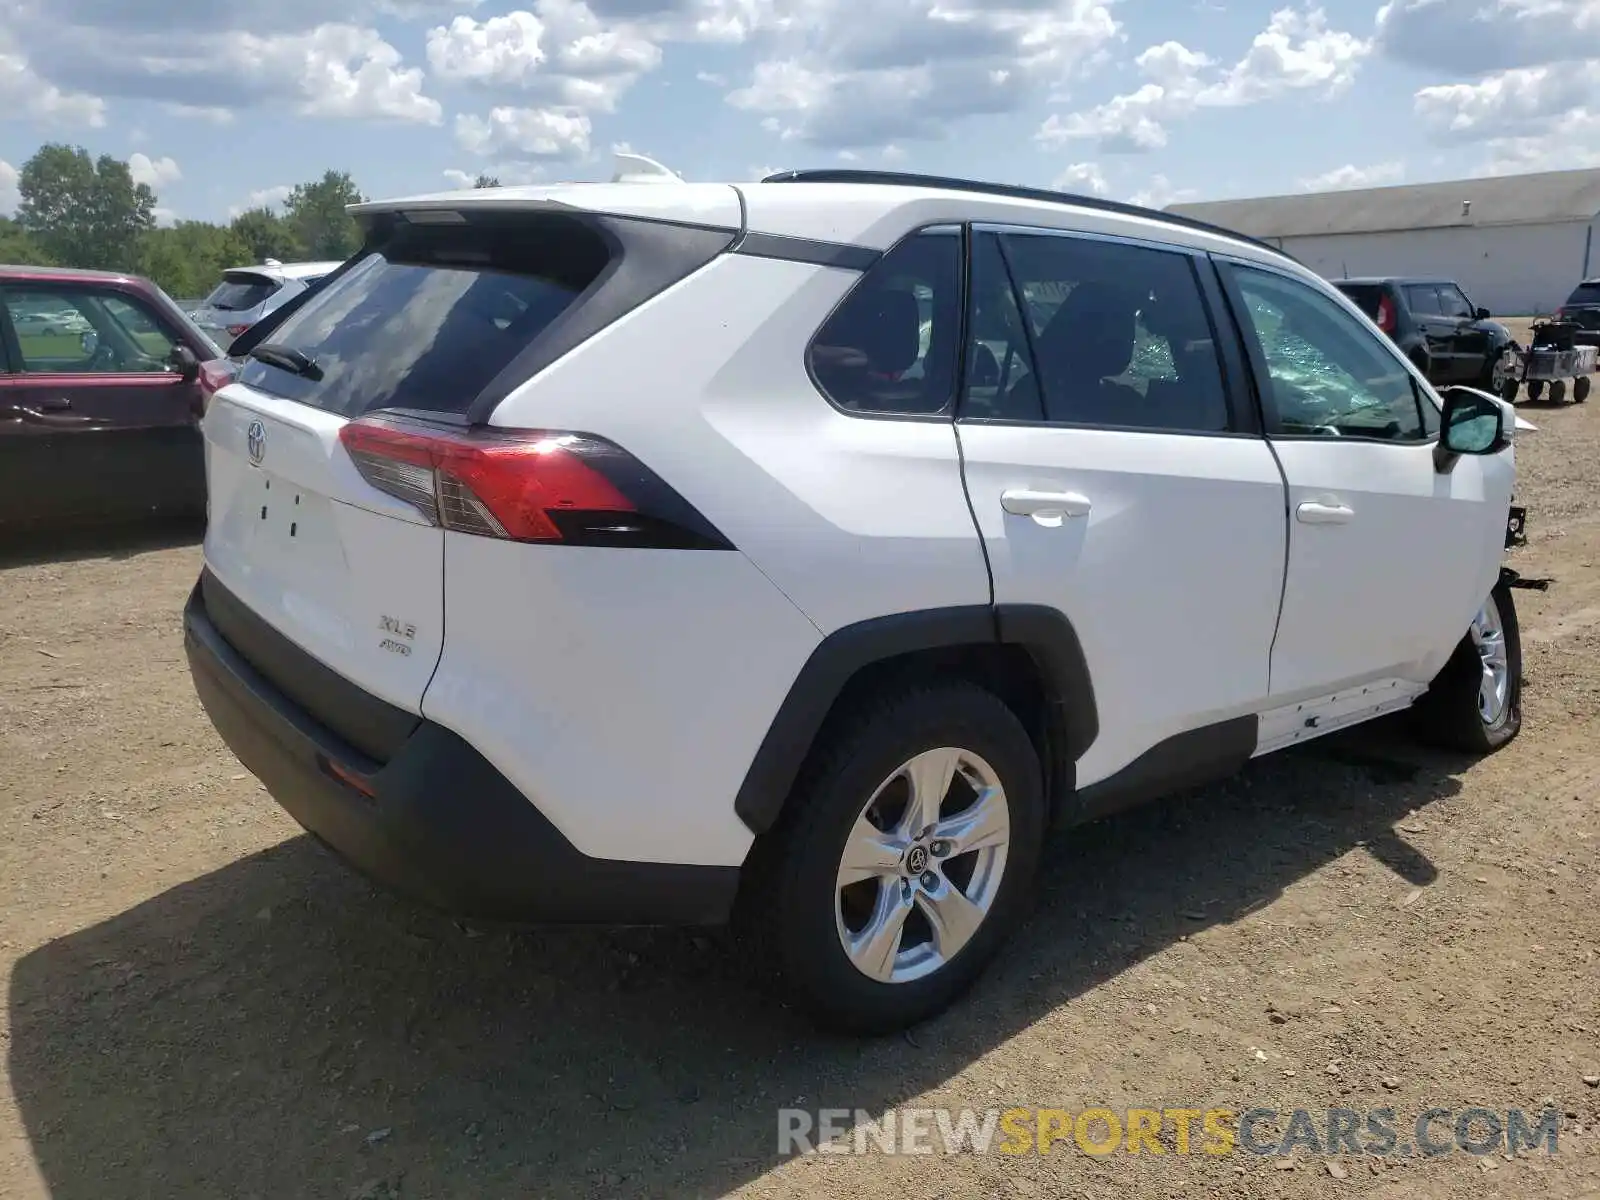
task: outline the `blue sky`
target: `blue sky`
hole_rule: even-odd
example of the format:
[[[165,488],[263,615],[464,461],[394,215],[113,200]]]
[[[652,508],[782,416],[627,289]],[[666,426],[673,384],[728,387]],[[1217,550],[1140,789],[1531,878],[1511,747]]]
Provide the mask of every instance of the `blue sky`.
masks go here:
[[[509,183],[606,177],[617,146],[652,155],[690,179],[747,179],[770,168],[840,165],[881,166],[1069,188],[1154,203],[1590,165],[1600,161],[1600,0],[1328,0],[1320,6],[1213,0],[282,0],[260,5],[216,0],[6,0],[0,7],[0,213],[14,207],[16,170],[42,141],[67,141],[126,158],[158,194],[162,218],[222,219],[332,168],[347,169],[372,197],[436,190],[485,170]]]

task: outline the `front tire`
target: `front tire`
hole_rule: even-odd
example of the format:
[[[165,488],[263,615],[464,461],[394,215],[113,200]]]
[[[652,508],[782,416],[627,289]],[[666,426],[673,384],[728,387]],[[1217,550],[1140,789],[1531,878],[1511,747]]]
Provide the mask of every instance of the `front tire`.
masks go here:
[[[746,929],[769,944],[787,992],[820,1026],[851,1034],[883,1034],[905,1028],[941,1012],[970,986],[1026,911],[1046,823],[1042,769],[1035,747],[1017,716],[993,694],[968,682],[908,687],[877,696],[833,723],[816,759],[807,767],[764,851],[752,856],[753,886]]]
[[[1521,730],[1522,667],[1519,625],[1510,589],[1503,580],[1496,585],[1447,663],[1414,708],[1418,732],[1428,743],[1477,756],[1492,753],[1512,741]]]

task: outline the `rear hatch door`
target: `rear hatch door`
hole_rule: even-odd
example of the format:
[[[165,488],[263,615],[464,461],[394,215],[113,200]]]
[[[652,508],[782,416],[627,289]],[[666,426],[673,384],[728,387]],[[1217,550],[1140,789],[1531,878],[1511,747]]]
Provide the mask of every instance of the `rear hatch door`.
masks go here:
[[[223,279],[191,314],[192,320],[224,347],[259,316],[262,305],[280,290],[283,282],[266,273],[247,269],[234,269],[224,272]]]
[[[1586,330],[1600,330],[1600,284],[1584,283],[1577,288],[1562,307],[1561,314],[1564,319]]]
[[[444,536],[433,515],[378,488],[362,474],[340,437],[347,425],[381,410],[459,426],[471,404],[545,326],[560,317],[607,264],[604,251],[573,269],[570,237],[531,237],[527,228],[461,223],[393,232],[296,310],[243,360],[237,381],[217,392],[204,419],[210,500],[205,556],[210,573],[245,609],[351,683],[405,711],[417,714],[444,640]],[[283,663],[251,660],[259,670],[339,733],[339,714],[326,711]]]

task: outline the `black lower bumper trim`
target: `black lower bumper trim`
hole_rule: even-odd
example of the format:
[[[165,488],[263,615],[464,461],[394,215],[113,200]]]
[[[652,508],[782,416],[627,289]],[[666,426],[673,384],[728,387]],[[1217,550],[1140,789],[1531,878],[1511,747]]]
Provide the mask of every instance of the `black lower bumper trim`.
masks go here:
[[[739,868],[595,859],[580,852],[490,763],[457,734],[425,720],[381,766],[313,720],[236,652],[209,619],[199,587],[185,610],[185,648],[198,696],[228,747],[299,824],[369,878],[412,899],[455,916],[520,923],[693,925],[726,921],[738,886]]]

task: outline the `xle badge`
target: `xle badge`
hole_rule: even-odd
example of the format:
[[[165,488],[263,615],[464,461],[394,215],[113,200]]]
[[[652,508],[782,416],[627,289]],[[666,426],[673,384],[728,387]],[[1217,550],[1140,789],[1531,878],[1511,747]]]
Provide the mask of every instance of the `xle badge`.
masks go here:
[[[386,635],[379,644],[379,648],[401,655],[410,655],[416,630],[414,625],[386,615],[381,615],[379,625],[380,630]]]

